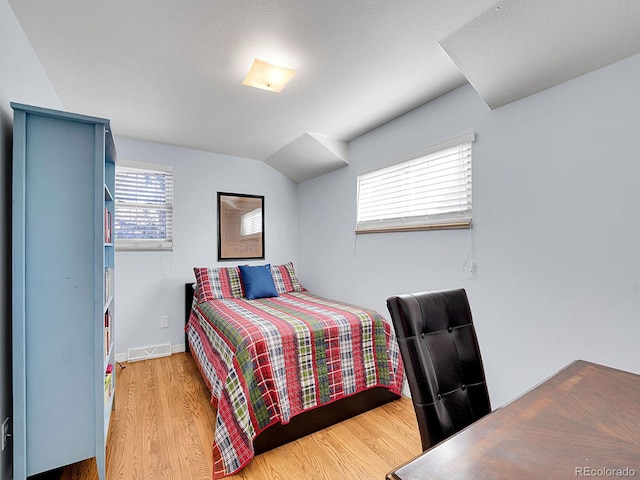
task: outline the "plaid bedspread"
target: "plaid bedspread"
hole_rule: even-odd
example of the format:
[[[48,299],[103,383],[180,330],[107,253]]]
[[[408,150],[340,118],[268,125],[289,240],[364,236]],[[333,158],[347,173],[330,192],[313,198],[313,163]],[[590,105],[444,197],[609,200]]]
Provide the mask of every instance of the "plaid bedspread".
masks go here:
[[[192,353],[212,394],[211,402],[217,408],[215,438],[213,449],[214,465],[213,478],[219,478],[237,472],[254,457],[252,440],[264,429],[277,422],[287,423],[296,414],[377,386],[383,386],[400,395],[402,389],[403,367],[392,325],[376,312],[315,296],[305,292],[295,292],[260,300],[226,299],[194,304],[186,329]]]

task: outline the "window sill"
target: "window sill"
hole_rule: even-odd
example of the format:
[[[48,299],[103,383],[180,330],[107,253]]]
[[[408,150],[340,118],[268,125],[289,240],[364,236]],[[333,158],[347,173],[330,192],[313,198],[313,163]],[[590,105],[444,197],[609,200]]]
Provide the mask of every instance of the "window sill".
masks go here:
[[[472,225],[472,221],[465,221],[463,222],[449,223],[425,225],[413,226],[402,226],[386,227],[355,230],[356,234],[389,233],[394,232],[421,231],[439,230],[460,229],[470,229]]]
[[[116,244],[116,252],[125,251],[172,251],[173,247],[172,243],[168,244],[164,244],[152,243],[148,244],[140,243],[127,243],[123,244]]]

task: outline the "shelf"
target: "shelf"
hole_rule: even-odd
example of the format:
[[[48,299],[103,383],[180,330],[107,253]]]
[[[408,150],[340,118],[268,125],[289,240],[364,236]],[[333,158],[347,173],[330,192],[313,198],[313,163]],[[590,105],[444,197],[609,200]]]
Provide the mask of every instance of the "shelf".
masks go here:
[[[104,368],[105,372],[109,364],[114,350],[114,346],[113,342],[111,342],[108,353],[105,358],[104,364]]]
[[[116,373],[115,371],[115,367],[111,362],[105,367],[104,384],[104,410],[103,414],[104,422],[104,437],[106,442],[108,434],[108,428],[112,409],[113,409],[115,394],[116,383],[115,378]]]
[[[116,152],[108,120],[12,103],[14,112],[12,170],[14,197],[12,209],[12,300],[13,347],[12,351],[13,407],[12,411],[13,479],[22,480],[89,458],[95,458],[98,480],[105,480],[106,439],[111,411],[114,407],[115,375],[115,311],[114,286],[115,250],[113,232]],[[111,384],[105,396],[105,374],[112,371]],[[102,297],[103,315],[95,308]],[[50,344],[55,339],[55,350]]]
[[[106,442],[108,434],[108,427],[109,423],[115,395],[115,384],[114,387],[113,392],[106,405],[105,404],[104,423],[105,427],[104,430],[104,434],[105,442]]]
[[[113,300],[114,296],[112,295],[110,295],[106,302],[105,301],[103,313],[106,313],[110,306]]]
[[[104,420],[104,438],[106,443],[108,435],[110,418],[111,416],[111,412],[113,408],[115,394],[115,390],[116,386],[114,380],[113,390],[110,398],[106,399],[105,403]]]

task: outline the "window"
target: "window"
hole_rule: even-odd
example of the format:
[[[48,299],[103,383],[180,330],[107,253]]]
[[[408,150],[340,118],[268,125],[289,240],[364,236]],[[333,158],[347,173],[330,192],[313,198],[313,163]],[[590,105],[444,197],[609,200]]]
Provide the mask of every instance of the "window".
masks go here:
[[[119,250],[172,250],[173,184],[173,172],[171,167],[119,161],[116,167],[115,194],[115,217],[114,226],[116,246]]]
[[[475,138],[471,133],[411,154],[362,173],[358,177],[357,224],[356,233],[371,233],[388,231],[437,229],[448,228],[469,228],[471,224],[472,205],[471,186],[471,144]]]
[[[247,213],[242,215],[241,220],[241,235],[246,236],[258,234],[262,233],[262,209],[258,208],[251,211]]]

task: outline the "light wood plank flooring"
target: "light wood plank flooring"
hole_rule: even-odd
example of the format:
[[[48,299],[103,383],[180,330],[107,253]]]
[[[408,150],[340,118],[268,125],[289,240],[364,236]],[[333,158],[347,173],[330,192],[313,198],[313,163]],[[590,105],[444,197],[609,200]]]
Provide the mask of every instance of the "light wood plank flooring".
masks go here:
[[[107,480],[210,480],[212,471],[211,446],[213,442],[214,413],[209,403],[209,393],[190,354],[180,352],[169,357],[126,364],[124,369],[117,368],[116,409],[112,415],[107,451]],[[230,480],[327,479],[383,479],[386,473],[420,453],[420,440],[411,400],[404,398],[391,403],[256,457],[239,474],[226,478]],[[60,474],[60,480],[98,480],[94,459],[66,467]]]

